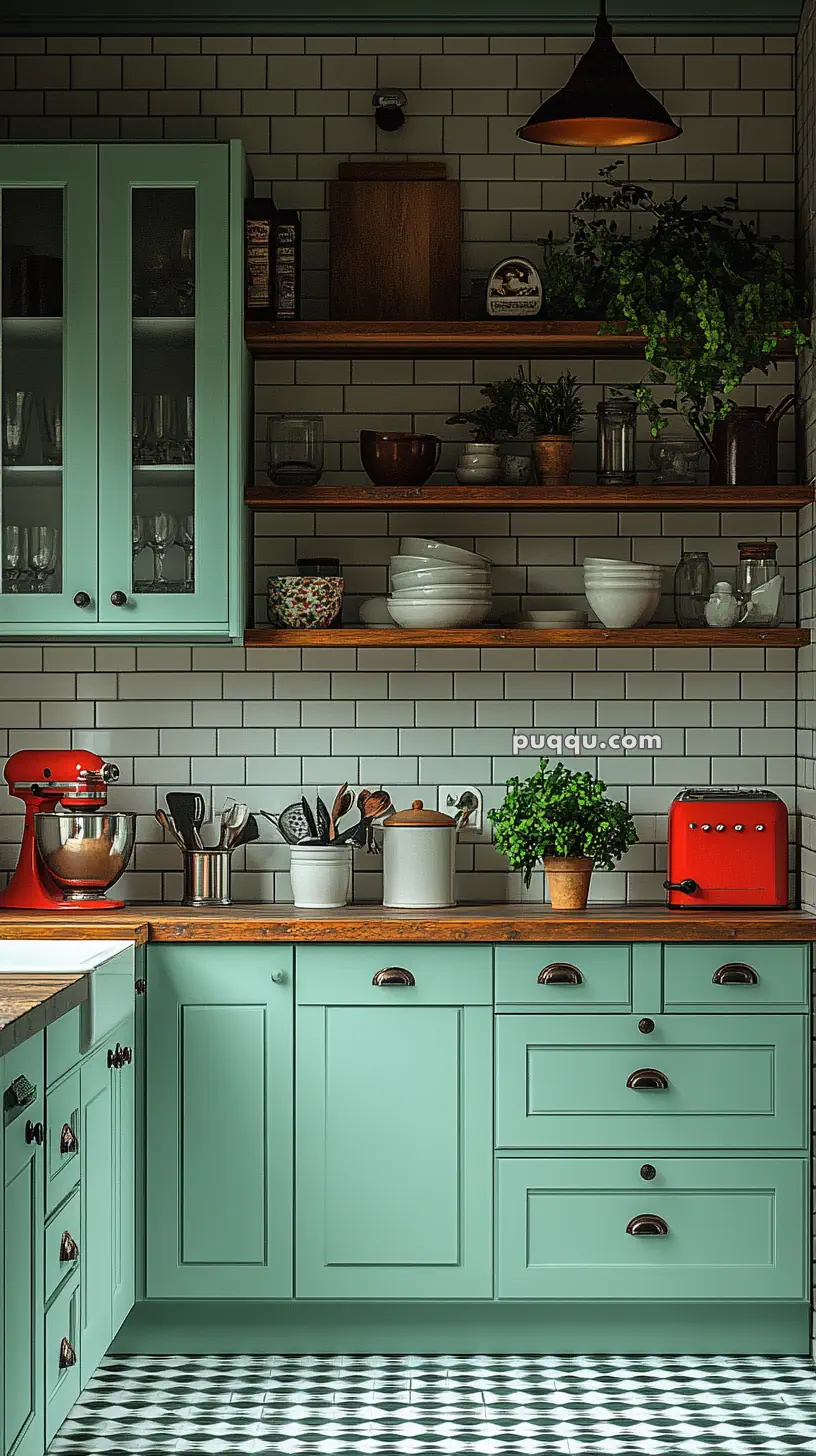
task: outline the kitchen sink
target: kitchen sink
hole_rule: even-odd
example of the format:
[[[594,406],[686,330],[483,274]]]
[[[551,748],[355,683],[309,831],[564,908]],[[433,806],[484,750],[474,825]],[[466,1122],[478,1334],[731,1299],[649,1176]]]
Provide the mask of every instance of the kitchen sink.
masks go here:
[[[86,972],[93,970],[119,953],[130,948],[134,942],[126,940],[96,940],[92,941],[68,940],[0,940],[0,974],[37,973],[35,974]]]
[[[134,970],[135,949],[133,940],[52,940],[34,941],[0,940],[0,977],[27,974],[41,975],[70,973],[89,974],[88,996],[80,1010],[80,1047],[83,1054],[88,1052],[132,1011],[135,997]]]

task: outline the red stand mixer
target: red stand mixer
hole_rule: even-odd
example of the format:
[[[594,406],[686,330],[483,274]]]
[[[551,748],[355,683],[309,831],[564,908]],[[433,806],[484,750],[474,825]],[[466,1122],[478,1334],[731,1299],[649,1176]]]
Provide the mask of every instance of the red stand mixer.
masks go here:
[[[135,815],[99,813],[107,805],[107,786],[119,779],[119,768],[87,750],[24,750],[11,755],[3,770],[10,794],[25,802],[25,820],[18,864],[6,889],[0,893],[0,908],[54,911],[122,908],[124,902],[107,899],[103,891],[121,875],[132,850],[135,833]]]

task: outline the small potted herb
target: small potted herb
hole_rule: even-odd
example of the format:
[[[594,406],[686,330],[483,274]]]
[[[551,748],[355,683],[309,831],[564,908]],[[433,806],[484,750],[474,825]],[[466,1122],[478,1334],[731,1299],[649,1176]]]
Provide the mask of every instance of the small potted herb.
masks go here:
[[[520,376],[521,418],[533,434],[533,459],[537,483],[541,486],[559,487],[568,484],[574,445],[573,438],[580,427],[583,414],[578,379],[568,371],[552,382]]]
[[[512,377],[487,384],[479,392],[489,403],[471,410],[458,413],[448,418],[447,424],[464,424],[468,426],[472,444],[463,451],[457,463],[456,476],[461,483],[492,483],[502,472],[502,462],[498,445],[508,440],[517,438],[520,428],[520,403],[519,380]]]
[[[573,772],[560,763],[551,768],[543,758],[537,771],[528,779],[510,778],[503,804],[487,813],[493,826],[496,846],[514,870],[521,870],[527,889],[540,860],[547,874],[553,909],[585,909],[593,867],[608,871],[638,839],[632,817],[625,805],[608,797],[605,784],[588,772]]]

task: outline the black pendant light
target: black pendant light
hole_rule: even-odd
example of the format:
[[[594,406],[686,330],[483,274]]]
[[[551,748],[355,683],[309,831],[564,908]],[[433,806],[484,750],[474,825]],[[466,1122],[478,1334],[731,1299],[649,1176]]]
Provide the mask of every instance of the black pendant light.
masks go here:
[[[607,19],[605,0],[600,0],[600,10],[592,43],[575,68],[565,86],[548,98],[517,132],[519,137],[532,143],[587,147],[617,147],[659,142],[678,136],[681,130],[655,96],[638,83],[627,61],[614,44],[611,27]]]

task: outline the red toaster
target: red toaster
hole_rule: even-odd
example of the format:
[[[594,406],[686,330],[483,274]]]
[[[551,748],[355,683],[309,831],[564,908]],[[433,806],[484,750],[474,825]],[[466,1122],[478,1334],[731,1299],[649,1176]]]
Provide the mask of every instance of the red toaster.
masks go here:
[[[668,851],[666,889],[669,908],[786,908],[788,901],[788,817],[785,803],[768,789],[702,788],[685,790],[675,797],[670,807],[668,823]]]

